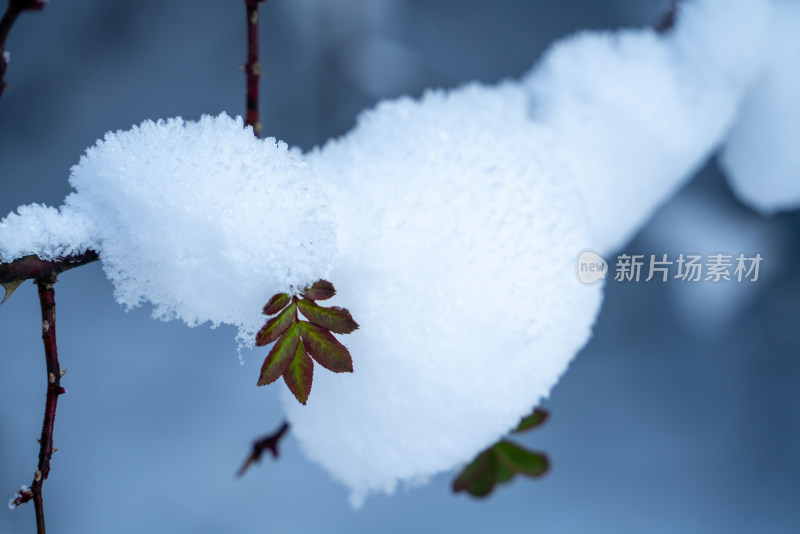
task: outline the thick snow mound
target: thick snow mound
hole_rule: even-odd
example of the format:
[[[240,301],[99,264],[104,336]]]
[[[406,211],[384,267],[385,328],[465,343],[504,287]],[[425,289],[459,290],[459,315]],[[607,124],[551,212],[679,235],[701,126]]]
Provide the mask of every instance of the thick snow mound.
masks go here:
[[[748,95],[722,155],[721,162],[728,175],[729,184],[742,201],[765,214],[800,207],[800,85],[800,1],[775,0],[772,4],[772,13],[769,30],[769,41],[765,69]]]
[[[58,209],[39,204],[31,204],[20,207],[0,221],[0,262],[9,262],[27,255],[38,255],[41,259],[50,260],[84,252],[94,246],[94,226],[91,220],[82,214],[69,207]]]
[[[308,405],[302,407],[288,394],[285,405],[293,430],[306,453],[352,490],[352,500],[358,505],[371,490],[392,491],[398,482],[416,482],[470,460],[479,451],[495,441],[546,396],[588,337],[600,302],[600,286],[581,286],[575,273],[575,259],[586,245],[585,222],[575,190],[551,155],[551,137],[527,119],[525,93],[517,83],[491,88],[473,85],[451,92],[428,92],[420,102],[404,99],[386,103],[362,115],[354,131],[309,156],[331,195],[340,223],[339,253],[330,279],[362,328],[342,339],[352,352],[355,372],[346,376],[317,372]]]
[[[96,230],[95,239],[107,276],[113,281],[118,302],[131,308],[149,300],[154,306],[154,316],[163,319],[179,318],[192,326],[203,322],[237,324],[246,343],[263,320],[259,313],[271,294],[305,286],[328,274],[335,251],[335,227],[325,197],[307,164],[273,139],[259,140],[237,120],[223,114],[216,117],[204,116],[198,123],[174,119],[156,122],[147,121],[130,130],[110,133],[87,152],[73,168],[70,181],[76,192],[68,197],[65,206],[93,220]]]
[[[648,29],[601,33],[582,33],[555,44],[540,63],[526,78],[533,118],[554,132],[560,155],[574,176],[584,197],[592,233],[593,248],[609,253],[624,245],[661,205],[702,165],[726,134],[745,91],[759,70],[769,13],[764,0],[723,1],[707,0],[681,4],[677,25],[667,36]]]

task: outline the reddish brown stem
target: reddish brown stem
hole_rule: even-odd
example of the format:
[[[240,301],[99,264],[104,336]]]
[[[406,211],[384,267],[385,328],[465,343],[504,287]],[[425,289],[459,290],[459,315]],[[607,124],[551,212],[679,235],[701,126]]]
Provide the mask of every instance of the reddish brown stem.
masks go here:
[[[253,126],[253,131],[256,137],[260,137],[261,127],[259,112],[259,80],[261,73],[259,58],[259,32],[258,19],[259,15],[258,8],[265,0],[245,0],[247,19],[247,62],[245,66],[247,88],[246,93],[246,110],[245,125]]]
[[[40,442],[39,461],[30,490],[34,504],[38,534],[45,534],[45,529],[42,488],[44,481],[49,475],[51,458],[54,451],[53,442],[53,434],[58,397],[66,392],[60,383],[62,372],[59,364],[56,337],[56,325],[54,287],[56,276],[37,280],[42,319],[42,337],[45,350],[47,377],[47,389],[44,418]]]
[[[53,278],[64,271],[96,261],[100,258],[95,251],[90,250],[80,254],[73,255],[57,260],[43,260],[33,255],[23,257],[8,263],[0,263],[0,284],[4,284],[31,279],[37,280]]]
[[[4,79],[5,74],[8,64],[8,60],[5,53],[6,40],[11,29],[18,16],[24,11],[29,10],[33,11],[40,10],[44,7],[45,3],[43,0],[9,0],[7,8],[0,22],[0,98],[7,85]]]
[[[252,447],[252,451],[237,473],[239,477],[243,476],[249,467],[254,463],[258,463],[265,451],[270,451],[274,458],[279,457],[279,451],[278,446],[281,440],[289,430],[289,423],[284,421],[278,430],[255,441]]]

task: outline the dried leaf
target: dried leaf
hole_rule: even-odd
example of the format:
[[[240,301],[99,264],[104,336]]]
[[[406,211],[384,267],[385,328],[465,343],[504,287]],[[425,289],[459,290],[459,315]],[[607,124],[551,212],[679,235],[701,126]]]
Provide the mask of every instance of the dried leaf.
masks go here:
[[[302,295],[305,298],[311,300],[325,300],[334,296],[336,292],[333,285],[329,282],[325,280],[319,280],[310,287],[305,289]]]
[[[297,317],[297,305],[293,303],[287,307],[277,316],[269,320],[265,325],[258,333],[256,337],[256,346],[264,346],[276,340],[290,327]]]
[[[313,380],[313,361],[307,354],[303,342],[300,340],[294,356],[288,368],[283,375],[286,384],[290,390],[301,404],[305,405],[309,396]]]
[[[14,281],[0,284],[2,285],[5,291],[4,298],[0,301],[0,305],[6,302],[15,291],[22,283],[25,280],[16,280]]]
[[[279,378],[288,368],[295,354],[300,342],[299,328],[297,323],[293,323],[286,332],[275,344],[265,360],[261,370],[261,374],[258,383],[259,386],[270,384]]]
[[[277,313],[286,306],[290,302],[290,298],[288,294],[284,293],[280,293],[273,296],[268,302],[265,306],[262,313],[265,315],[273,315]]]
[[[522,419],[517,427],[511,432],[518,433],[538,426],[544,423],[549,416],[548,412],[537,407],[530,415]]]
[[[327,369],[334,372],[353,372],[352,359],[348,350],[326,330],[312,323],[299,321],[300,333],[305,347],[309,354],[321,365]]]
[[[534,477],[543,475],[548,469],[549,463],[545,455],[527,450],[507,440],[502,440],[492,448],[495,453],[498,460],[510,470]]]
[[[349,311],[343,308],[337,307],[331,307],[327,308],[319,306],[311,300],[299,300],[298,307],[301,313],[313,323],[337,334],[347,334],[352,332],[357,329],[359,325],[354,321]]]

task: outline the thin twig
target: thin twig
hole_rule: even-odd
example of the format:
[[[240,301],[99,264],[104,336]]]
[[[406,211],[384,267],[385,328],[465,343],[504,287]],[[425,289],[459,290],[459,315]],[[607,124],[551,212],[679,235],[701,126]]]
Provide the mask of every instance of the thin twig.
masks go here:
[[[8,58],[5,47],[7,38],[11,28],[19,15],[25,10],[36,11],[41,10],[45,4],[45,0],[9,0],[7,8],[0,22],[0,96],[2,96],[3,92],[7,86],[4,77],[8,64]]]
[[[36,513],[37,534],[45,534],[45,526],[42,488],[44,481],[49,475],[51,458],[54,451],[53,442],[53,434],[58,397],[66,392],[60,383],[62,372],[59,364],[56,337],[56,326],[54,288],[56,277],[36,280],[40,300],[42,320],[42,335],[45,351],[47,375],[47,389],[44,418],[40,443],[39,461],[30,490]]]
[[[254,442],[252,447],[252,451],[237,473],[238,478],[243,476],[250,466],[254,463],[260,462],[262,456],[265,451],[269,450],[274,458],[278,458],[279,454],[278,446],[281,440],[289,430],[289,423],[284,421],[278,430],[259,439]]]
[[[259,112],[259,80],[261,73],[259,58],[259,28],[258,21],[259,15],[258,6],[266,0],[245,0],[247,19],[247,61],[245,68],[247,85],[246,92],[246,110],[245,125],[253,126],[253,131],[256,137],[260,137],[261,127]]]
[[[657,22],[653,26],[657,33],[664,34],[670,32],[674,27],[677,21],[678,15],[678,6],[676,0],[671,0],[667,9]]]

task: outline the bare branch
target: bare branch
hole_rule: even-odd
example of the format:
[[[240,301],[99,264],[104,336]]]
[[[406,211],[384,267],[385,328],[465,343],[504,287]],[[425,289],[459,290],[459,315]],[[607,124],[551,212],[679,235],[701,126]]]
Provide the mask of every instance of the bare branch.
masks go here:
[[[254,463],[260,462],[262,456],[265,451],[269,450],[274,458],[278,458],[279,454],[278,446],[280,441],[289,430],[289,426],[288,422],[284,421],[279,429],[275,433],[267,435],[254,442],[252,447],[252,451],[237,473],[238,478],[243,476],[250,466]]]
[[[245,125],[252,125],[255,137],[260,137],[261,127],[259,112],[259,79],[262,74],[259,59],[259,29],[258,20],[259,16],[258,7],[266,0],[245,0],[247,19],[247,60],[245,67],[247,85],[246,94],[246,110]]]
[[[24,11],[37,11],[42,9],[45,4],[45,0],[9,0],[7,8],[0,22],[0,97],[7,86],[4,77],[8,64],[8,58],[5,47],[7,38],[10,31],[18,16]]]

